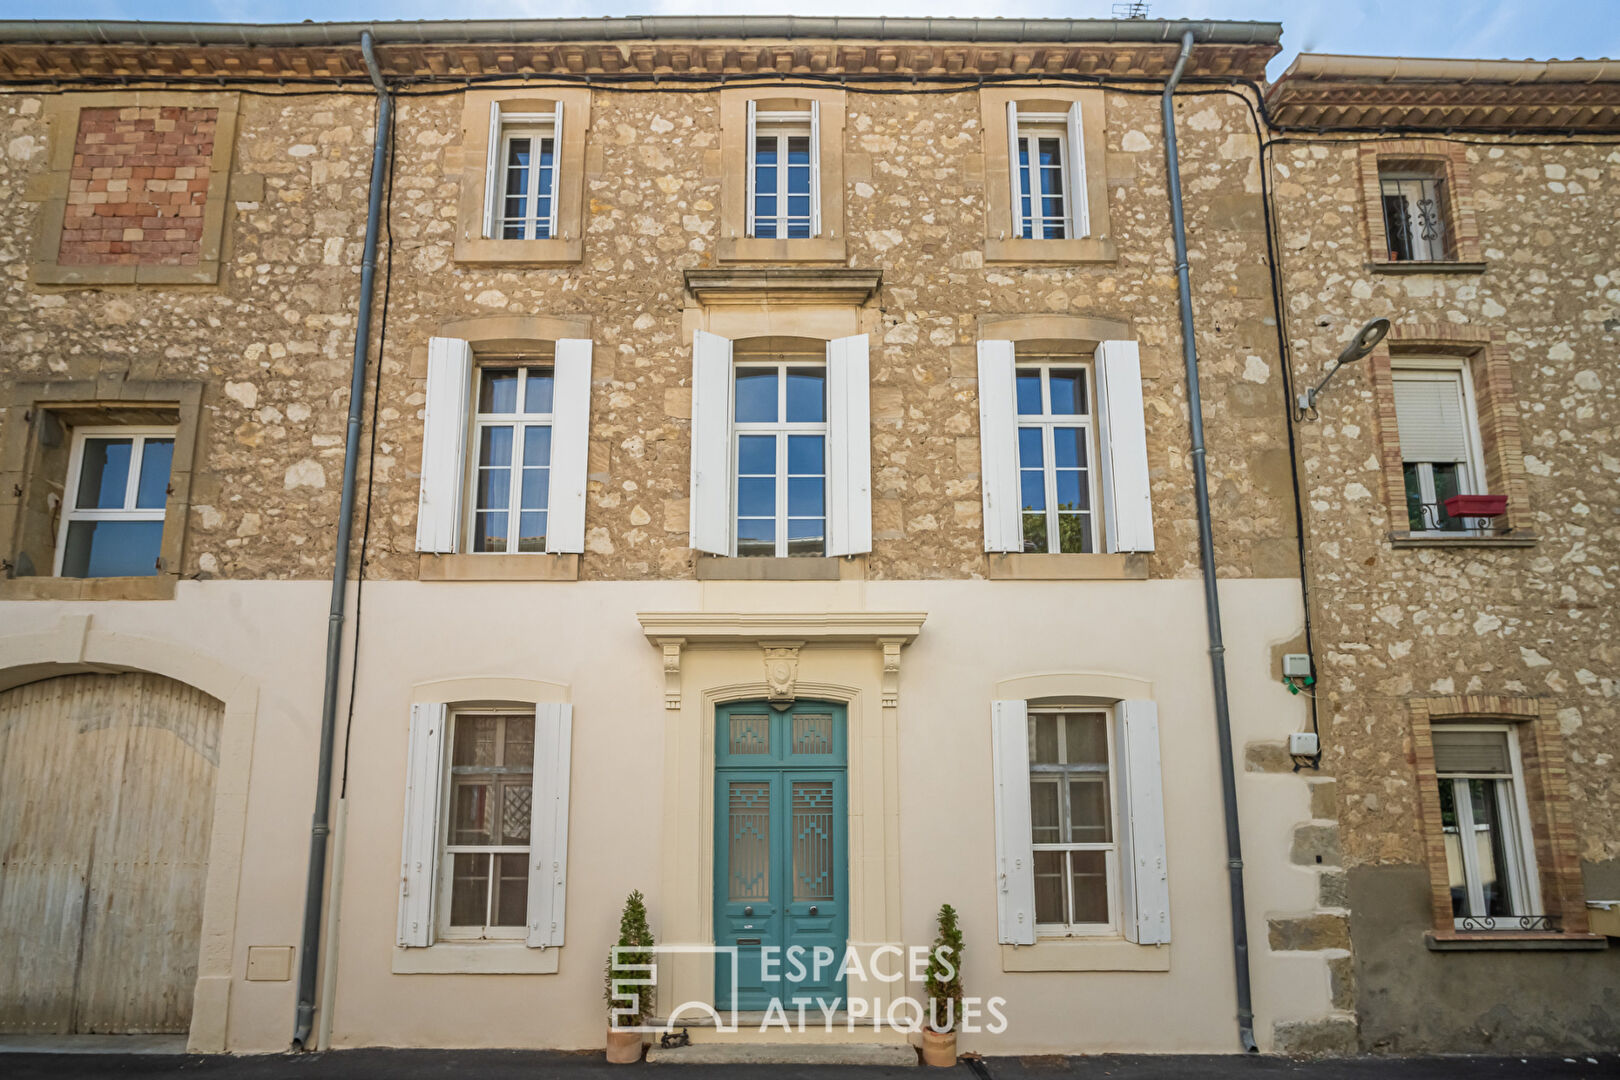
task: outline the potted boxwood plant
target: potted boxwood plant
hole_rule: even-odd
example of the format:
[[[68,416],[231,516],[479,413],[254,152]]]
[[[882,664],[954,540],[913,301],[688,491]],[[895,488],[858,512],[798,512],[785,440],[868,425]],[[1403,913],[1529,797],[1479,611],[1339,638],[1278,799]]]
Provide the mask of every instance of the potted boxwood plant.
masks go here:
[[[962,938],[955,909],[949,903],[940,907],[937,919],[937,934],[926,975],[925,990],[928,1001],[928,1019],[923,1033],[922,1060],[928,1066],[951,1067],[957,1063],[956,1029],[959,1022],[963,996],[963,986],[961,974]]]
[[[634,1028],[643,1024],[652,1014],[654,1002],[651,986],[636,987],[638,1011],[633,1017],[615,1013],[614,982],[616,978],[630,979],[639,977],[641,973],[629,965],[648,965],[652,963],[654,939],[648,923],[644,899],[638,889],[629,894],[624,906],[617,942],[617,965],[614,952],[610,952],[605,975],[605,996],[609,1009],[606,1054],[609,1063],[633,1063],[640,1060],[642,1052],[642,1035]]]

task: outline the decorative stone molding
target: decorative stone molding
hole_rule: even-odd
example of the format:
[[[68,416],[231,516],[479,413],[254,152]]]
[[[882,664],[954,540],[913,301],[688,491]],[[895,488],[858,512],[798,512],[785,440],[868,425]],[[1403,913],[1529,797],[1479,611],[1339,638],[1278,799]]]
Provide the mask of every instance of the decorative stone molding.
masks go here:
[[[791,703],[795,698],[795,684],[797,679],[799,662],[799,651],[803,643],[799,641],[781,641],[777,642],[761,642],[768,690],[768,700],[774,703]]]
[[[665,682],[665,709],[670,710],[678,710],[681,705],[681,653],[684,642],[681,638],[658,639],[663,655],[663,663]]]
[[[882,271],[834,267],[776,267],[760,269],[745,268],[712,270],[690,269],[685,271],[685,288],[699,304],[736,303],[755,304],[764,302],[862,305],[875,296],[882,280]]]
[[[900,653],[904,642],[898,639],[884,639],[879,641],[883,658],[882,708],[896,708],[898,704],[900,660]]]

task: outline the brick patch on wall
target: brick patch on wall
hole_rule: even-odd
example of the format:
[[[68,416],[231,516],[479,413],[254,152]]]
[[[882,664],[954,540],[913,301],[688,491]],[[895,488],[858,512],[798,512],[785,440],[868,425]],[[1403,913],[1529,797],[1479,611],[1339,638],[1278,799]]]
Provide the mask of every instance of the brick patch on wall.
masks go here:
[[[57,262],[66,265],[198,265],[217,117],[215,108],[135,107],[127,108],[87,108],[81,111]]]

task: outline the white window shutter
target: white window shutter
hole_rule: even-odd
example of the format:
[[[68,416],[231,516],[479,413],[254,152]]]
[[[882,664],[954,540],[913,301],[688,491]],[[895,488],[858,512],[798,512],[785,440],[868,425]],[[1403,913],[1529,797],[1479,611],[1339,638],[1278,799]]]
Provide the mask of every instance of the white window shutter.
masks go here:
[[[1125,340],[1100,342],[1095,353],[1104,423],[1104,503],[1109,552],[1144,552],[1154,550],[1153,520],[1138,342]]]
[[[552,437],[546,541],[546,551],[553,553],[583,553],[584,542],[589,441],[592,341],[588,339],[559,339],[555,349]]]
[[[1019,483],[1017,456],[1017,422],[1015,388],[1014,345],[1011,341],[983,340],[978,343],[978,391],[980,416],[981,484],[986,552],[1016,552],[1022,550]]]
[[[870,552],[872,545],[871,470],[871,441],[869,391],[869,338],[864,334],[829,341],[826,348],[829,410],[829,432],[826,463],[828,486],[827,555],[840,556]]]
[[[1122,700],[1117,707],[1118,802],[1121,809],[1120,855],[1123,929],[1128,940],[1142,944],[1163,944],[1171,941],[1163,798],[1156,703],[1150,699]]]
[[[1006,107],[1006,118],[1009,152],[1010,201],[1013,239],[1023,236],[1022,193],[1019,159],[1019,129],[1017,101],[1008,101]]]
[[[558,238],[558,210],[561,199],[561,189],[560,184],[564,159],[563,143],[564,104],[560,101],[555,105],[552,136],[553,144],[553,164],[551,182],[552,196],[550,200],[549,221],[547,236],[551,238]]]
[[[530,854],[531,858],[527,942],[530,947],[562,946],[564,935],[572,704],[542,703],[536,705],[533,784],[531,807]]]
[[[413,704],[410,722],[397,940],[401,947],[427,947],[433,943],[434,900],[439,832],[440,796],[442,788],[441,766],[448,711],[446,704]]]
[[[752,237],[756,235],[755,220],[755,178],[756,146],[756,103],[752,98],[746,102],[745,151],[745,182],[744,186],[745,208],[745,236]]]
[[[1468,461],[1468,432],[1461,375],[1453,372],[1425,372],[1417,375],[1395,372],[1393,382],[1398,435],[1402,458],[1406,462],[1450,463]]]
[[[821,193],[820,118],[819,101],[812,101],[810,108],[810,173],[811,195],[810,205],[811,219],[810,236],[819,237],[822,231]]]
[[[1082,238],[1090,235],[1084,138],[1080,102],[1074,102],[1067,111],[1067,127],[1070,179],[1068,193],[1073,231],[1069,234],[1073,238]]]
[[[458,551],[464,454],[467,438],[467,413],[472,371],[472,353],[468,341],[454,338],[430,338],[429,346],[416,550],[444,554]]]
[[[506,165],[502,153],[503,147],[500,103],[492,100],[490,108],[488,150],[486,157],[486,184],[484,210],[483,235],[487,238],[499,238],[497,226],[500,214],[500,203],[501,179]]]
[[[1028,747],[1027,705],[1023,700],[992,700],[993,764],[995,784],[994,801],[997,853],[998,942],[1006,944],[1035,944],[1035,898]]]
[[[700,330],[694,332],[691,477],[689,498],[690,516],[690,546],[696,550],[721,555],[730,555],[731,421],[732,348],[731,340]]]

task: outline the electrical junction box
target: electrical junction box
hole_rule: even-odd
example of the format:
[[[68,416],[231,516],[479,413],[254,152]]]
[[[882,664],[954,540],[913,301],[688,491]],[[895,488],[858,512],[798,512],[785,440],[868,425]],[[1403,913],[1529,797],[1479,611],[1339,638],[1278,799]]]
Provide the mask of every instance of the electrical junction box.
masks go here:
[[[1296,732],[1289,735],[1289,753],[1294,756],[1309,757],[1315,757],[1319,751],[1319,738],[1316,732]]]
[[[1282,662],[1282,670],[1284,677],[1293,678],[1306,678],[1311,676],[1312,672],[1311,657],[1307,654],[1284,654]]]

